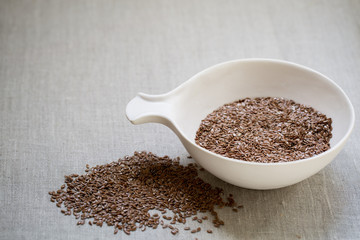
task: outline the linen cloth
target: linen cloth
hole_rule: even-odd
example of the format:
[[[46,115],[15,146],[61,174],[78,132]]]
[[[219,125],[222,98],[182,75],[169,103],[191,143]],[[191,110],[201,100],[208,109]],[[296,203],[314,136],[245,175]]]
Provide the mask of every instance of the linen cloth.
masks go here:
[[[140,150],[152,151],[158,155],[180,156],[183,162],[190,161],[186,158],[188,154],[175,135],[167,128],[159,124],[131,125],[125,117],[125,104],[139,92],[158,94],[171,90],[205,68],[224,61],[253,57],[276,58],[299,63],[319,71],[333,79],[348,95],[359,116],[360,68],[360,1],[349,0],[309,1],[290,0],[224,1],[217,0],[181,1],[155,0],[151,1],[129,0],[78,1],[68,0],[40,0],[34,1],[0,0],[0,239],[192,239],[196,237],[200,239],[360,239],[360,166],[359,157],[360,133],[357,124],[347,145],[331,164],[312,177],[296,185],[276,190],[264,191],[247,190],[226,183],[205,172],[201,176],[215,186],[222,187],[226,193],[232,193],[237,202],[245,206],[237,214],[226,208],[219,210],[219,216],[226,222],[224,227],[215,230],[209,222],[202,223],[202,231],[196,235],[183,231],[173,237],[167,229],[138,231],[128,236],[121,232],[114,236],[112,227],[77,226],[74,217],[65,217],[50,199],[48,192],[60,188],[66,175],[74,173],[83,174],[86,163],[91,166],[107,163]],[[214,229],[214,234],[205,233],[208,228]]]

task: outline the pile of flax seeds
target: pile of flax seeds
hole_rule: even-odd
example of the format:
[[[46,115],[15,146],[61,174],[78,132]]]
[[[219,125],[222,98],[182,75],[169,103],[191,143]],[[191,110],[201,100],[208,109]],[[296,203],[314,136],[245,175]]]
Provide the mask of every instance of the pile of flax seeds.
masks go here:
[[[198,145],[208,150],[226,157],[253,162],[271,163],[278,162],[286,162],[308,158],[326,151],[330,148],[330,140],[332,136],[332,120],[325,115],[317,111],[313,108],[284,98],[264,97],[260,98],[246,98],[222,106],[211,113],[202,121],[196,134],[195,141]]]
[[[200,226],[192,229],[186,225],[187,221],[195,221],[200,224],[204,221],[212,221],[212,225],[217,228],[224,224],[215,210],[215,206],[220,207],[231,207],[235,213],[243,206],[237,206],[231,194],[223,200],[223,190],[212,186],[198,177],[198,170],[202,170],[195,164],[191,163],[186,166],[179,164],[179,158],[172,159],[167,156],[159,157],[150,152],[135,152],[133,156],[127,156],[109,164],[96,166],[91,168],[87,165],[86,174],[82,175],[74,174],[65,177],[65,183],[59,190],[50,192],[52,202],[56,202],[56,206],[62,209],[61,212],[65,215],[72,215],[78,220],[77,225],[89,224],[101,227],[105,224],[114,227],[114,234],[121,230],[128,235],[132,232],[138,230],[144,231],[148,228],[155,229],[159,227],[168,228],[173,235],[178,234],[180,230],[188,231],[194,234],[203,231]],[[204,229],[207,233],[212,234],[213,229]],[[210,213],[199,218],[198,213]]]

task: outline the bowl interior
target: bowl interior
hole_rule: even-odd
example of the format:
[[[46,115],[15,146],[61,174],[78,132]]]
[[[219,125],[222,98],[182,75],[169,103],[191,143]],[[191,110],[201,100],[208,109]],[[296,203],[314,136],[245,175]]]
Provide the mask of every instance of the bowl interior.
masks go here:
[[[187,82],[178,88],[176,94],[176,109],[174,113],[174,117],[179,129],[188,140],[194,143],[195,134],[202,120],[211,112],[224,104],[246,97],[282,97],[290,99],[302,104],[308,105],[332,118],[333,122],[333,136],[330,143],[332,147],[339,143],[349,131],[352,126],[354,119],[353,110],[351,104],[343,91],[333,82],[323,75],[307,68],[286,62],[269,60],[241,60],[220,64],[203,71],[196,75]]]

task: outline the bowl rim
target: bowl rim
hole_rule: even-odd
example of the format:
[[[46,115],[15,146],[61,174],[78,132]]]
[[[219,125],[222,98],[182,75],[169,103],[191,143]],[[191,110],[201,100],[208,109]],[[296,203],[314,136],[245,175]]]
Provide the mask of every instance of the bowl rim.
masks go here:
[[[346,132],[339,142],[329,149],[322,153],[308,158],[302,159],[286,162],[252,162],[239,159],[229,158],[213,152],[201,147],[189,139],[177,125],[174,121],[170,120],[177,130],[186,141],[190,144],[194,146],[201,151],[203,151],[211,155],[231,162],[244,164],[265,166],[276,165],[290,165],[295,164],[302,163],[316,159],[320,158],[331,153],[335,151],[339,148],[346,142],[353,130],[355,123],[355,113],[354,108],[349,98],[340,86],[336,84],[333,80],[321,73],[315,70],[300,64],[295,63],[288,61],[278,59],[264,58],[247,58],[243,59],[236,59],[219,63],[209,67],[201,71],[194,75],[189,79],[171,91],[163,95],[170,95],[180,90],[185,87],[189,84],[194,81],[200,76],[211,71],[215,68],[234,63],[245,62],[251,63],[266,62],[285,65],[293,67],[313,73],[321,77],[329,83],[340,92],[343,96],[350,109],[350,123]]]

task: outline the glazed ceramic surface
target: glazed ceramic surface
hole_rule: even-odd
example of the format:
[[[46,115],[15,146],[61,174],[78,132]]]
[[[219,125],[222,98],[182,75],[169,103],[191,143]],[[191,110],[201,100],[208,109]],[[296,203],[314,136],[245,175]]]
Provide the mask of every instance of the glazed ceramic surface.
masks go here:
[[[304,66],[284,61],[268,59],[245,59],[222,63],[209,68],[199,73],[175,89],[165,94],[159,95],[149,95],[140,93],[128,103],[126,110],[127,117],[134,124],[153,122],[164,124],[174,131],[192,157],[205,169],[222,180],[241,187],[253,189],[273,189],[288,186],[301,181],[315,174],[331,162],[343,147],[353,128],[355,119],[354,110],[348,98],[339,86],[325,76]],[[200,125],[201,120],[214,110],[222,105],[246,97],[282,97],[290,99],[302,104],[308,105],[325,114],[333,120],[333,136],[330,143],[332,148],[322,154],[306,159],[282,163],[257,163],[227,158],[211,152],[196,145],[194,140],[196,132]]]

